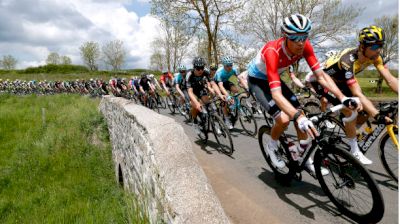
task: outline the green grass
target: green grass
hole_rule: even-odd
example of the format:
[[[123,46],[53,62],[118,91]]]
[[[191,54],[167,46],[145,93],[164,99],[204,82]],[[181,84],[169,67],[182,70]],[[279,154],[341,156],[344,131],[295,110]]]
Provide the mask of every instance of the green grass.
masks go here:
[[[110,143],[106,124],[97,108],[100,100],[92,100],[85,97],[66,95],[46,96],[33,96],[18,97],[0,94],[0,223],[147,223],[146,218],[141,218],[134,197],[128,194],[116,183]],[[45,108],[45,124],[42,119],[42,108]]]

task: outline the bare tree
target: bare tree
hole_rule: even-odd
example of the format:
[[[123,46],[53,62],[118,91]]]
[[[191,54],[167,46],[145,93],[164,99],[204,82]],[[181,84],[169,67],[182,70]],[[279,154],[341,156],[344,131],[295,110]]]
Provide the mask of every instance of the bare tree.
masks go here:
[[[374,20],[375,24],[383,29],[385,33],[385,44],[382,50],[383,50],[382,53],[383,61],[385,65],[389,62],[398,58],[398,14],[391,16],[387,16],[385,15],[381,17]],[[376,92],[380,94],[382,93],[382,89],[383,77],[379,75],[379,79],[378,79]]]
[[[192,38],[190,36],[186,35],[184,31],[185,27],[182,22],[172,21],[163,21],[161,25],[161,33],[160,31],[161,36],[155,39],[152,44],[153,46],[153,52],[162,56],[164,67],[171,71],[175,71],[178,65],[182,63],[183,58],[187,56],[188,51],[188,47]]]
[[[102,47],[103,59],[106,65],[112,66],[112,70],[120,70],[125,61],[126,55],[126,50],[125,50],[123,45],[123,41],[119,40],[115,40],[107,43]]]
[[[98,69],[98,61],[100,57],[100,51],[99,44],[95,42],[90,41],[82,44],[79,49],[80,49],[80,52],[82,59],[87,66],[88,66],[91,71],[94,71]]]
[[[308,17],[312,22],[313,27],[310,34],[310,38],[317,52],[326,50],[324,44],[328,41],[339,44],[346,42],[346,39],[340,37],[347,37],[354,26],[354,20],[364,8],[349,6],[344,7],[341,3],[341,0],[254,0],[250,0],[248,4],[244,8],[243,19],[235,26],[242,31],[252,33],[261,44],[271,40],[276,39],[281,36],[280,26],[284,17],[288,16],[295,13],[299,13]],[[270,7],[265,7],[266,4]]]
[[[2,60],[0,60],[0,66],[6,70],[11,70],[15,69],[17,63],[17,59],[16,59],[11,55],[7,55],[3,56]]]
[[[244,1],[232,0],[175,0],[177,1],[169,0],[168,1],[162,0],[152,0],[152,13],[162,19],[160,20],[168,20],[169,17],[180,18],[180,21],[185,21],[189,28],[190,32],[195,32],[200,28],[207,36],[207,58],[209,62],[213,61],[218,62],[218,32],[224,28],[224,24],[227,24],[231,22],[230,16],[234,14],[234,12],[242,7]]]
[[[55,52],[51,52],[48,56],[46,60],[47,65],[48,64],[51,64],[56,65],[60,63],[60,58],[59,54]]]
[[[163,67],[163,56],[158,50],[157,52],[153,52],[153,53],[150,58],[150,69],[155,70],[161,70]]]
[[[72,64],[72,61],[70,57],[66,56],[61,56],[60,61],[62,62],[60,63],[64,65],[68,65]]]

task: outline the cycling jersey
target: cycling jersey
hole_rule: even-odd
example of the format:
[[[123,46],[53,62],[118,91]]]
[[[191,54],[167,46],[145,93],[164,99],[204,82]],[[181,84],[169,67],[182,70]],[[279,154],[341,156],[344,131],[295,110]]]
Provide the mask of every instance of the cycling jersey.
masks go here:
[[[248,66],[249,76],[259,79],[268,80],[269,86],[272,92],[275,89],[280,89],[281,87],[280,74],[290,65],[294,63],[304,57],[312,71],[316,71],[321,69],[320,65],[314,53],[313,49],[309,40],[306,40],[304,48],[303,55],[295,56],[289,56],[286,49],[285,44],[284,37],[276,40],[266,43],[262,48],[257,54],[255,58],[250,62]]]
[[[182,90],[187,89],[186,82],[187,82],[186,77],[188,76],[183,77],[183,74],[179,73],[176,73],[174,76],[174,85],[179,84],[179,88]]]
[[[171,85],[172,81],[173,83],[173,78],[171,74],[172,73],[169,73],[161,75],[160,80],[161,81],[165,83],[165,85]]]
[[[138,81],[139,86],[142,86],[143,90],[146,91],[150,90],[150,80],[146,77],[142,78]]]
[[[340,84],[346,83],[349,86],[357,82],[355,78],[355,75],[363,70],[370,65],[374,64],[374,66],[378,69],[384,68],[382,57],[380,56],[374,60],[369,60],[369,59],[362,63],[359,62],[358,57],[358,48],[351,49],[345,49],[339,53],[332,56],[326,61],[326,65],[324,70],[327,74],[331,76],[335,83]]]
[[[206,88],[206,83],[210,81],[209,77],[209,73],[205,70],[204,70],[202,75],[200,76],[195,76],[193,73],[193,71],[189,71],[187,75],[187,89],[188,89],[192,88],[195,95],[199,97],[206,95],[206,91],[204,91]]]
[[[217,82],[225,82],[229,80],[232,75],[238,76],[238,72],[236,68],[231,68],[233,69],[229,72],[227,71],[222,67],[216,71],[215,77],[214,75],[214,80]]]

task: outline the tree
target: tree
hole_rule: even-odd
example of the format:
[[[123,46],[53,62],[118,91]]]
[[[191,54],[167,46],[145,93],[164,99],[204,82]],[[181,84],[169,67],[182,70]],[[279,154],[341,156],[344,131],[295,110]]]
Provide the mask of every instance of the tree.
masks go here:
[[[61,60],[60,58],[61,62],[61,64],[65,65],[69,65],[72,64],[72,61],[70,57],[66,56],[61,56]]]
[[[161,56],[161,65],[163,64],[166,66],[161,66],[161,68],[167,68],[171,71],[175,71],[178,65],[182,63],[183,58],[187,56],[188,51],[188,47],[190,43],[191,37],[187,35],[183,31],[185,27],[182,22],[170,21],[162,21],[161,28],[160,36],[155,39],[152,43],[153,49],[153,54]]]
[[[51,52],[48,56],[46,60],[47,65],[48,64],[51,64],[56,65],[60,63],[60,58],[59,54],[55,52]]]
[[[212,61],[217,62],[218,60],[218,34],[224,27],[224,25],[231,22],[230,16],[234,14],[234,12],[242,7],[244,1],[230,0],[196,0],[198,1],[190,0],[169,1],[159,0],[151,0],[152,8],[152,14],[158,16],[161,20],[166,21],[170,18],[179,18],[179,21],[183,21],[187,24],[192,35],[198,30],[205,32],[207,37],[207,56],[208,62]]]
[[[354,26],[353,22],[363,9],[358,7],[349,6],[345,7],[341,5],[341,0],[311,0],[307,1],[301,0],[250,0],[244,9],[243,18],[236,26],[239,30],[252,34],[259,42],[263,44],[271,40],[281,37],[281,30],[280,28],[283,18],[295,13],[299,13],[308,17],[312,22],[312,29],[310,34],[310,38],[316,51],[324,51],[327,47],[323,45],[328,41],[338,44],[342,44],[347,41],[344,37],[348,36]],[[265,7],[266,4],[270,7]]]
[[[163,56],[160,51],[157,51],[153,52],[153,53],[150,58],[150,69],[155,70],[161,70],[163,67]]]
[[[398,14],[391,16],[387,16],[385,15],[381,17],[374,20],[375,24],[383,29],[385,33],[385,45],[383,46],[382,53],[383,61],[385,65],[389,62],[393,60],[398,58]],[[379,75],[379,79],[378,79],[376,92],[380,94],[382,93],[382,89],[383,77]]]
[[[106,65],[107,65],[111,66],[113,71],[119,70],[124,63],[126,55],[126,51],[123,46],[123,41],[119,40],[115,40],[107,43],[102,47],[103,59]]]
[[[98,69],[98,61],[100,57],[100,51],[99,44],[95,42],[90,41],[82,44],[80,48],[80,53],[82,58],[84,62],[89,68],[92,71],[94,71]]]
[[[1,61],[0,59],[0,66],[6,70],[11,70],[15,69],[17,62],[17,60],[11,55],[5,55]]]

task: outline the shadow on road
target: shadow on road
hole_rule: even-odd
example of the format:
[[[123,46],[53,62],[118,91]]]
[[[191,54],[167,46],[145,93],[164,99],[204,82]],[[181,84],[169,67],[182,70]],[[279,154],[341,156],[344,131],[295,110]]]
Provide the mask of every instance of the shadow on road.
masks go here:
[[[388,175],[374,170],[369,169],[369,171],[375,175],[376,175],[380,176],[387,179],[382,180],[375,178],[376,181],[379,185],[384,186],[391,190],[398,191],[398,186],[394,180]]]
[[[300,214],[310,219],[310,223],[315,221],[315,214],[310,210],[314,207],[318,207],[326,211],[335,217],[340,218],[350,223],[356,223],[347,217],[340,214],[337,209],[330,201],[325,195],[320,186],[315,185],[311,183],[300,181],[292,180],[291,183],[285,186],[279,183],[276,179],[274,173],[262,167],[263,171],[258,177],[261,180],[266,184],[275,190],[280,199],[298,210]],[[294,194],[297,195],[301,195],[308,202],[301,201],[296,197],[290,197]],[[303,207],[302,208],[301,204],[312,204],[307,206]],[[323,197],[323,200],[318,199],[317,197]]]

